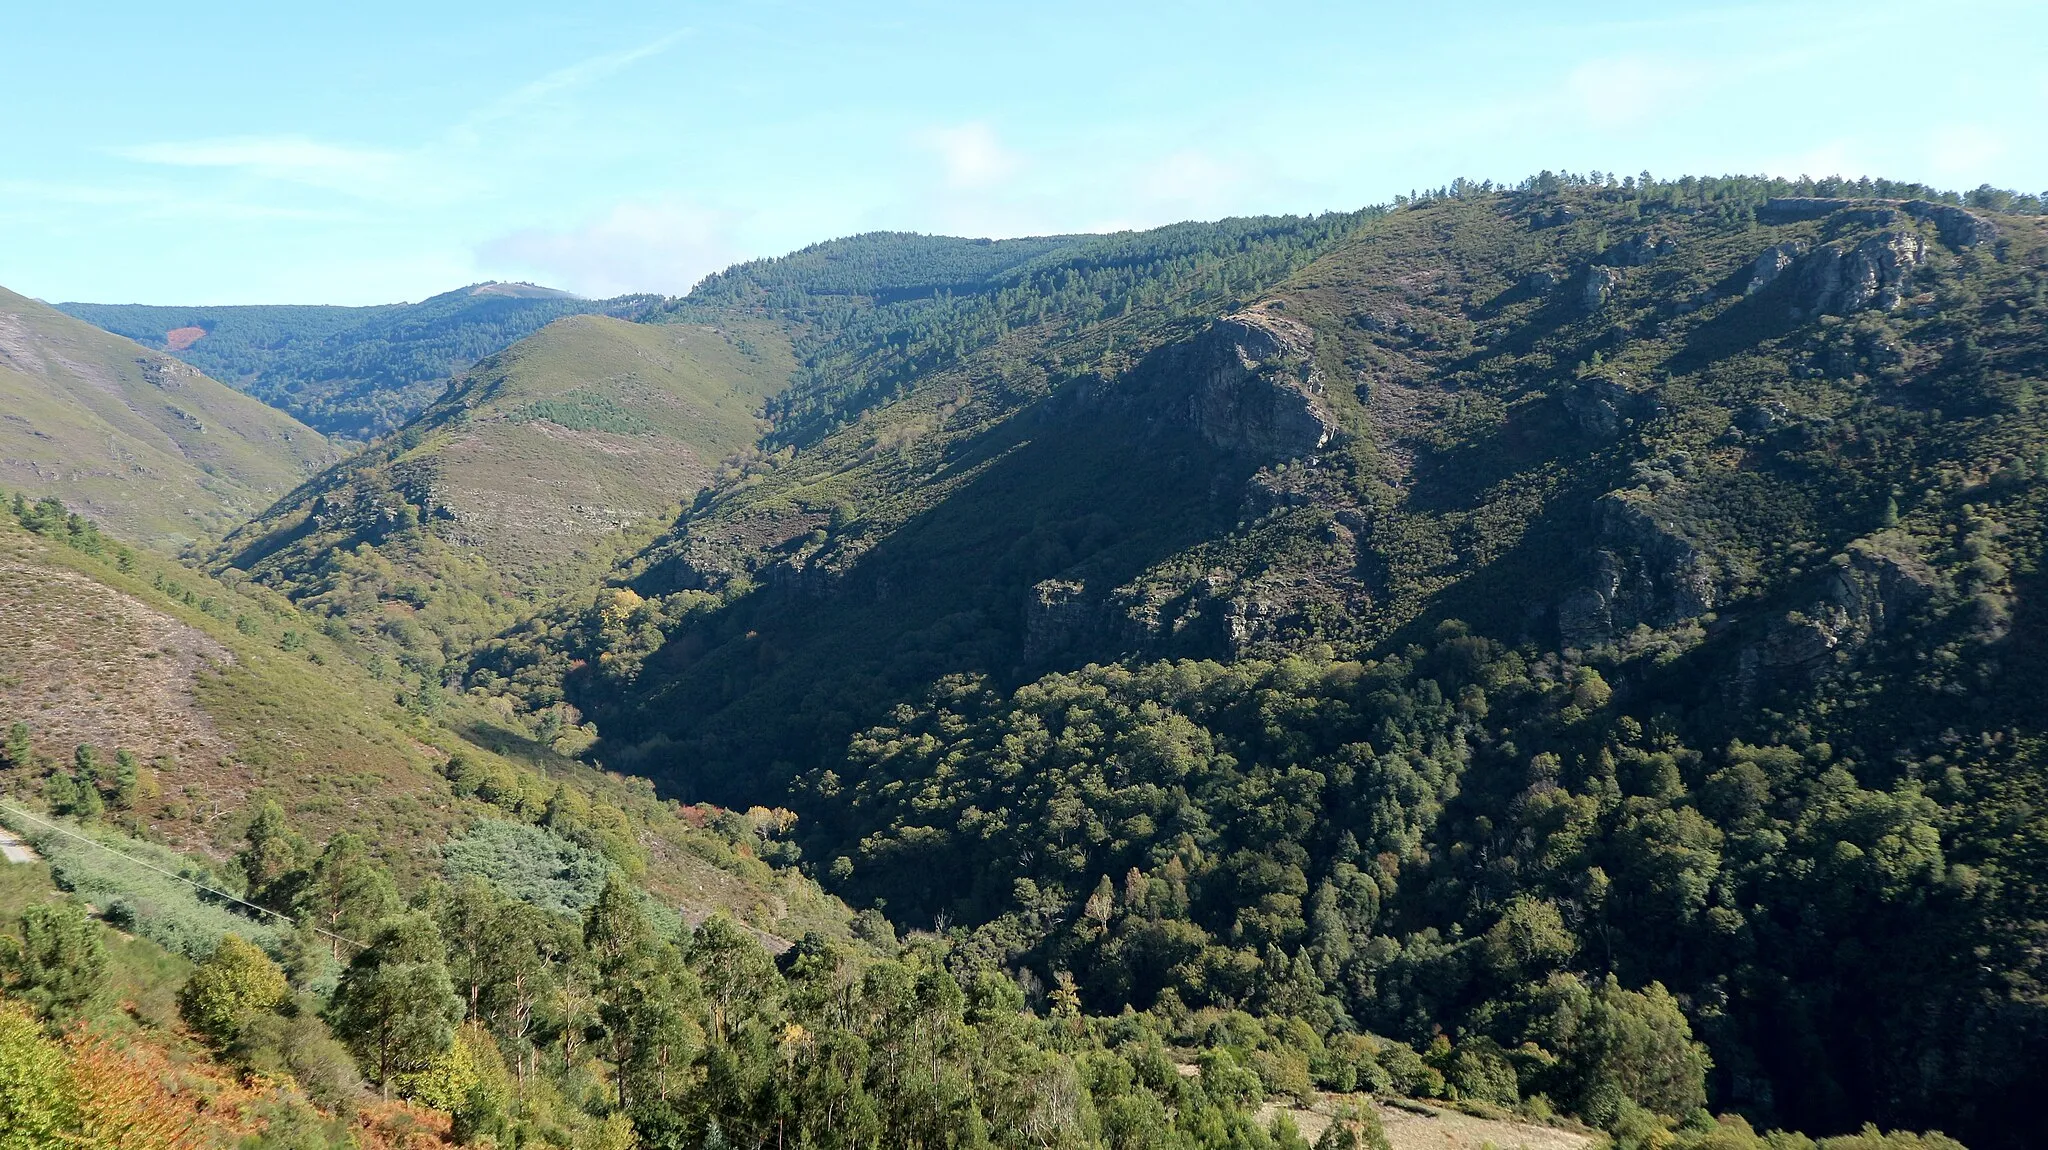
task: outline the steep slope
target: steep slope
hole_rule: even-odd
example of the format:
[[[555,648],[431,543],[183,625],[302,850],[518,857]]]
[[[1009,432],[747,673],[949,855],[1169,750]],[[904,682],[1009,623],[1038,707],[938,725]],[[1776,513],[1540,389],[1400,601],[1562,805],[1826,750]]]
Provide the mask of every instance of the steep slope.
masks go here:
[[[106,818],[161,844],[220,860],[235,850],[259,802],[274,799],[296,827],[318,841],[346,829],[364,837],[405,887],[442,876],[455,859],[488,859],[509,888],[557,890],[565,865],[624,868],[666,905],[693,919],[723,908],[770,935],[844,934],[847,913],[800,877],[759,863],[787,826],[766,818],[726,820],[726,832],[702,829],[711,812],[658,801],[645,784],[603,774],[523,737],[498,710],[443,696],[440,682],[376,658],[258,585],[221,583],[163,557],[135,553],[50,505],[0,517],[0,734],[21,723],[23,746],[0,751],[0,787],[18,797],[55,795],[50,779],[70,775],[81,745],[95,750],[102,787],[114,780],[116,753],[132,755],[134,776],[109,792]]]
[[[308,482],[228,540],[222,558],[312,609],[330,611],[365,639],[398,637],[408,649],[446,644],[449,657],[564,588],[588,586],[617,555],[623,532],[668,520],[711,479],[720,460],[754,445],[761,400],[785,385],[794,365],[779,331],[761,323],[642,325],[599,315],[564,318],[477,365],[450,392],[394,436]]]
[[[198,307],[62,303],[59,310],[179,358],[333,436],[366,439],[395,429],[434,401],[453,376],[556,319],[573,314],[631,314],[659,302],[653,297],[633,296],[595,302],[536,285],[489,282],[458,289],[415,303],[354,307],[273,305]]]
[[[1543,177],[1509,193],[1464,186],[1359,224],[1248,295],[1178,312],[1139,292],[1081,324],[999,330],[958,357],[858,392],[851,422],[713,492],[617,579],[634,593],[502,640],[479,661],[473,684],[546,703],[557,688],[599,722],[604,757],[693,795],[789,803],[812,817],[805,849],[844,892],[954,924],[969,951],[1074,980],[1087,1006],[1247,1007],[1427,1041],[1437,1031],[1512,1052],[1519,1085],[1604,1125],[1627,1117],[1553,1054],[1590,995],[1635,992],[1685,1012],[1713,1050],[1712,1098],[1765,1120],[1835,1131],[1867,1120],[1944,1126],[1988,1145],[2026,1145],[2026,1099],[2042,1087],[2043,757],[2040,580],[2048,427],[2035,396],[2048,363],[2048,234],[2037,203],[1986,194],[1967,204],[1906,185],[1695,179],[1644,185]],[[1672,1095],[1635,1103],[1674,1114],[1694,1103]]]
[[[320,434],[216,382],[176,359],[144,348],[0,288],[0,488],[57,497],[141,543],[172,547],[199,537],[220,534],[257,511],[336,455]]]

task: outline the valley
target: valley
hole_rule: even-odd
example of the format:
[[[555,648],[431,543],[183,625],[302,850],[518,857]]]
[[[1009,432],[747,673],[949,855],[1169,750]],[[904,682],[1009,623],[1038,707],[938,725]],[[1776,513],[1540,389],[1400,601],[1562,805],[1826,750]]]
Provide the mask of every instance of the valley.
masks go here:
[[[157,308],[0,301],[0,819],[44,857],[1,872],[0,1052],[49,1069],[49,1122],[77,1132],[156,1104],[91,1099],[110,1041],[176,1066],[156,1080],[225,1100],[150,1146],[636,1146],[1595,1147],[1689,1150],[1997,1150],[2031,1144],[2031,1094],[2048,1083],[2044,549],[2048,551],[2048,216],[2037,197],[1876,181],[1542,174],[1510,186],[1465,181],[1363,210],[992,241],[875,231],[728,268],[681,296],[584,300],[531,285],[486,284],[387,308]]]

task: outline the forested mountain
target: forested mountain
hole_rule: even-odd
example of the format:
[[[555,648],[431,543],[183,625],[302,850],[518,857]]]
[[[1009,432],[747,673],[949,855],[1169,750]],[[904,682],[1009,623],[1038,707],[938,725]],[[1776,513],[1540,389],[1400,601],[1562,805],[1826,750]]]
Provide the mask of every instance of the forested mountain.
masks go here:
[[[783,802],[804,814],[804,853],[835,888],[915,925],[936,919],[962,954],[1072,982],[1086,1009],[1236,1007],[1427,1042],[1439,1032],[1530,1094],[1607,1124],[1628,1109],[1596,1076],[1572,1078],[1559,1029],[1604,985],[1669,991],[1712,1054],[1705,1090],[1628,1103],[1681,1110],[1699,1096],[1770,1122],[1839,1130],[1866,1119],[1966,1133],[1979,1145],[2024,1145],[2032,1092],[2048,1081],[2038,902],[2043,671],[2037,582],[2048,433],[2036,402],[2048,292],[2039,204],[1987,191],[1966,202],[1905,184],[1542,178],[1512,191],[1462,185],[1379,214],[1169,230],[1055,249],[913,314],[875,298],[815,324],[770,441],[796,445],[712,489],[592,605],[506,636],[477,657],[470,685],[548,707],[562,694],[598,722],[605,762],[718,801]]]
[[[657,297],[631,296],[597,302],[531,284],[489,282],[458,289],[415,303],[357,307],[273,305],[194,307],[61,303],[58,310],[177,357],[332,436],[363,440],[394,430],[433,402],[454,375],[560,317],[576,314],[632,315],[658,303]]]
[[[337,455],[319,433],[218,383],[184,363],[98,329],[0,288],[0,488],[59,498],[140,543],[174,547],[201,537],[223,534]]]
[[[1876,182],[1543,176],[1510,188],[1465,183],[1365,211],[994,242],[878,232],[732,268],[639,318],[563,317],[474,364],[382,441],[301,485],[209,554],[206,574],[126,549],[56,502],[17,501],[0,538],[0,704],[23,719],[4,747],[9,813],[51,857],[50,877],[142,939],[89,979],[92,926],[31,881],[0,882],[0,994],[0,1056],[56,1070],[54,1130],[92,1125],[95,1036],[138,1033],[256,1086],[273,1145],[484,1143],[565,1147],[972,1146],[1291,1150],[1397,1146],[1810,1150],[1819,1134],[1823,1150],[1958,1150],[1937,1128],[1981,1149],[2030,1146],[2048,1070],[2043,514],[2048,498],[2048,218],[2031,198]],[[48,820],[292,920],[120,877]],[[53,641],[36,620],[94,620]]]

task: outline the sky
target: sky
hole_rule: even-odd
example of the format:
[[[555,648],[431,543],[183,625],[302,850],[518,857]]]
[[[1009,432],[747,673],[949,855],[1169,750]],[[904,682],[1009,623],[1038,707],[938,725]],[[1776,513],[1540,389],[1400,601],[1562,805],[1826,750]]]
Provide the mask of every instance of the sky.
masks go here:
[[[996,236],[1138,228],[1194,218],[1352,209],[1456,178],[1514,181],[1539,170],[1876,176],[1961,188],[2048,189],[2048,5],[2036,0],[1715,3],[1370,2],[1158,3],[1117,0],[958,3],[564,3],[353,0],[348,4],[1,3],[0,286],[45,299],[178,304],[395,302],[489,279],[530,280],[598,297],[637,290],[680,295],[708,271],[871,229]]]

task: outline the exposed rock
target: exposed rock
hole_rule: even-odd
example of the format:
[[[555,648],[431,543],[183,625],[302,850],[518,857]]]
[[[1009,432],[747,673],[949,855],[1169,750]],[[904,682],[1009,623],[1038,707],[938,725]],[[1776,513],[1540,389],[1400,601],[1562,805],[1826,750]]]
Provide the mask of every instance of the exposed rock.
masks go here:
[[[1565,281],[1566,275],[1560,268],[1546,267],[1529,273],[1523,277],[1522,286],[1527,290],[1534,293],[1546,293]]]
[[[1733,421],[1737,427],[1750,432],[1762,432],[1771,430],[1790,422],[1790,411],[1784,403],[1776,401],[1748,405],[1736,414]]]
[[[1568,415],[1581,431],[1604,437],[1616,436],[1627,422],[1656,417],[1662,407],[1653,395],[1634,393],[1615,381],[1598,378],[1588,378],[1577,382],[1563,393],[1562,399]]]
[[[1811,677],[1870,642],[1877,635],[1899,624],[1906,615],[1933,596],[1938,576],[1900,540],[1877,537],[1854,541],[1844,554],[1835,556],[1820,599],[1802,610],[1791,611],[1771,622],[1763,638],[1742,651],[1736,685],[1740,698],[1753,698],[1758,681],[1765,676],[1780,677],[1789,674]]]
[[[1656,628],[1670,627],[1708,612],[1719,602],[1719,578],[1713,562],[1690,542],[1657,522],[1639,503],[1640,493],[1615,491],[1598,502],[1597,538],[1602,545],[1589,556],[1591,570],[1588,584],[1567,596],[1557,609],[1560,638],[1565,646],[1584,648],[1606,642],[1640,624]]]
[[[1610,301],[1623,276],[1621,272],[1612,267],[1588,266],[1581,275],[1580,304],[1589,312],[1597,311]]]
[[[1213,445],[1234,452],[1272,460],[1293,459],[1326,447],[1340,426],[1323,399],[1323,378],[1315,362],[1314,331],[1305,324],[1269,310],[1248,310],[1218,319],[1195,338],[1162,348],[1144,361],[1126,382],[1110,389],[1110,403],[1149,410],[1150,417],[1187,425]]]
[[[1607,254],[1609,262],[1622,266],[1643,266],[1658,258],[1671,254],[1677,247],[1676,239],[1668,235],[1660,235],[1644,232],[1635,235],[1610,249]]]
[[[1769,285],[1808,251],[1808,245],[1803,241],[1793,241],[1772,246],[1759,254],[1753,265],[1752,275],[1745,289],[1745,294],[1754,294]]]
[[[1934,222],[1942,244],[1958,249],[1994,240],[1997,235],[1997,228],[1992,222],[1959,207],[1920,200],[1913,200],[1902,204],[1904,210],[1916,218]]]
[[[1551,210],[1532,213],[1529,225],[1535,229],[1541,229],[1562,226],[1573,222],[1581,218],[1581,213],[1567,205],[1559,205]]]
[[[1893,230],[1874,235],[1849,248],[1838,244],[1821,246],[1800,262],[1795,315],[1832,314],[1845,315],[1870,307],[1891,310],[1900,304],[1913,270],[1923,261],[1927,247],[1917,234]]]

